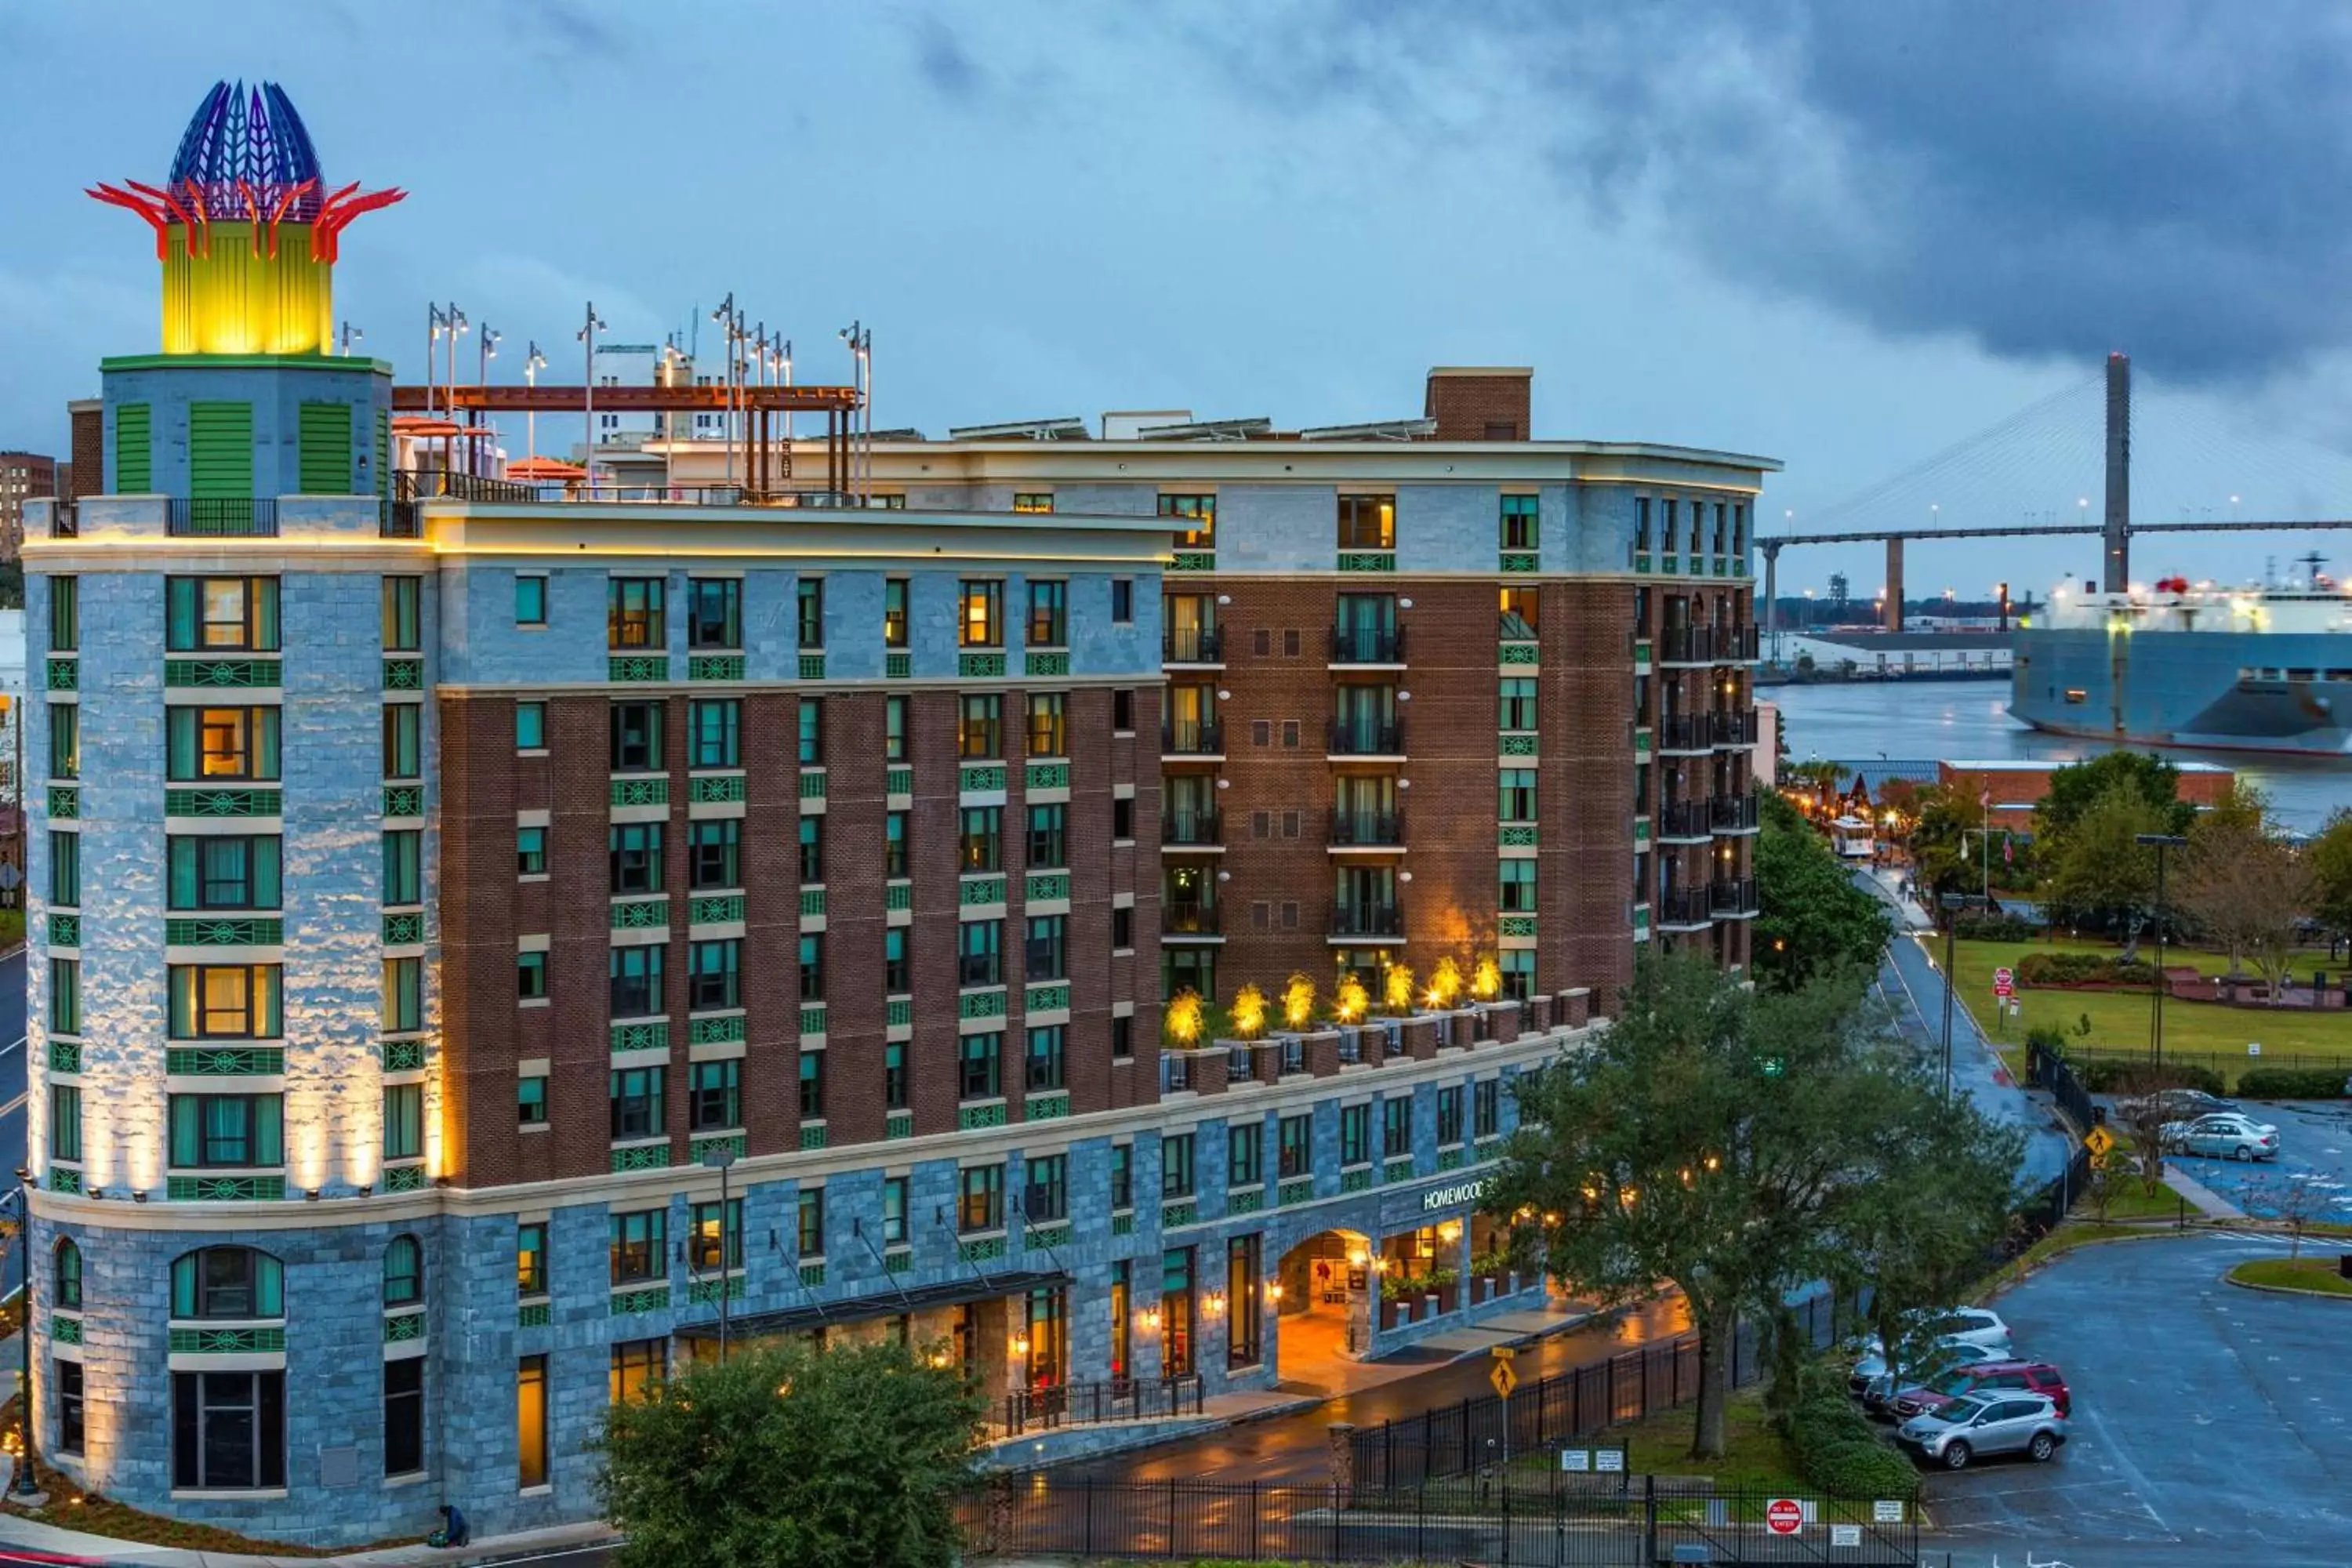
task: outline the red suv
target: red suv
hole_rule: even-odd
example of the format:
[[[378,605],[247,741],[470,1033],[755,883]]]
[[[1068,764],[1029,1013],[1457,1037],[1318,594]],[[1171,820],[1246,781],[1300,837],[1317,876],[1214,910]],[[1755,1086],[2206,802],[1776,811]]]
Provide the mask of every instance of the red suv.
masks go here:
[[[1898,1420],[1937,1412],[1956,1398],[1995,1396],[2004,1393],[2028,1393],[2046,1395],[2053,1400],[2062,1419],[2071,1415],[2069,1390],[2062,1373],[2053,1364],[2019,1361],[1998,1361],[1975,1363],[1953,1369],[1926,1385],[1906,1388],[1888,1403]]]

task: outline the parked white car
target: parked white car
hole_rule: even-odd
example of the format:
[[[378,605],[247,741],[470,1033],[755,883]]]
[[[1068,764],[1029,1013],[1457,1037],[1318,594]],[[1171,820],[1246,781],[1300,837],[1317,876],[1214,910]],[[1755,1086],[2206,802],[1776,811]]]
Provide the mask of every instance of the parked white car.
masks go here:
[[[2281,1151],[2277,1127],[2272,1124],[2259,1122],[2242,1113],[2217,1113],[2197,1118],[2193,1121],[2167,1123],[2161,1131],[2160,1142],[2167,1150],[2193,1155],[2246,1161],[2278,1159]]]
[[[1896,1433],[1898,1441],[1928,1461],[1956,1470],[1965,1468],[1974,1457],[2019,1452],[2036,1462],[2047,1462],[2067,1439],[2067,1422],[2058,1415],[2053,1400],[2037,1394],[1956,1398],[1934,1415],[1921,1414],[1903,1422]]]

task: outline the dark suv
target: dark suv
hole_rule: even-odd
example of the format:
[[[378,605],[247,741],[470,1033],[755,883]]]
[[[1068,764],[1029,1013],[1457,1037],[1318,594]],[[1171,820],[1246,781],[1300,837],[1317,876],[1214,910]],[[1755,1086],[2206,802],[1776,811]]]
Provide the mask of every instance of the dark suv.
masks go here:
[[[2053,1364],[2021,1361],[1984,1362],[1953,1369],[1924,1385],[1904,1389],[1887,1405],[1899,1421],[1921,1414],[1935,1414],[1954,1399],[1964,1397],[1995,1397],[2010,1393],[2042,1394],[2052,1399],[2061,1418],[2071,1415],[2070,1392],[2060,1370]]]

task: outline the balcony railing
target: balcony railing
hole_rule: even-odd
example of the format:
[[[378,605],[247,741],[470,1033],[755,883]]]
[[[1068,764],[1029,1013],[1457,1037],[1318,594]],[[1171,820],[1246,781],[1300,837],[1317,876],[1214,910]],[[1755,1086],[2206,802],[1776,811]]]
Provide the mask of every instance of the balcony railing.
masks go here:
[[[1758,887],[1754,879],[1717,879],[1711,887],[1710,910],[1716,916],[1744,916],[1756,914],[1759,908]]]
[[[166,535],[176,537],[275,537],[278,534],[278,504],[274,497],[179,497],[167,499]]]
[[[385,497],[380,507],[379,536],[383,538],[401,539],[422,538],[422,506],[416,501]]]
[[[1759,658],[1759,628],[1754,625],[1727,628],[1718,633],[1716,658],[1721,661],[1753,662]]]
[[[1711,889],[1701,888],[1670,889],[1662,893],[1654,903],[1654,916],[1661,928],[1698,927],[1710,923],[1712,917]]]
[[[1222,933],[1222,906],[1202,902],[1167,902],[1162,905],[1162,935],[1217,935]]]
[[[1222,723],[1215,721],[1175,720],[1162,726],[1162,755],[1218,755],[1223,753]]]
[[[1372,721],[1334,721],[1329,728],[1329,755],[1380,756],[1401,755],[1404,754],[1403,724],[1402,720]]]
[[[1221,813],[1213,807],[1202,809],[1177,808],[1162,814],[1161,837],[1163,844],[1212,846],[1221,844]]]
[[[1093,1424],[1203,1414],[1204,1385],[1200,1374],[1189,1374],[1171,1379],[1130,1380],[1066,1384],[1012,1392],[1005,1396],[1004,1426],[1007,1436],[1017,1436],[1032,1429],[1049,1429],[1066,1425]]]
[[[1701,626],[1669,626],[1660,631],[1655,640],[1656,658],[1661,664],[1703,664],[1711,662],[1714,657],[1714,639],[1711,628]]]
[[[1163,635],[1162,663],[1181,664],[1221,662],[1223,658],[1222,631],[1213,626],[1170,628]]]
[[[1703,838],[1711,836],[1712,826],[1709,802],[1703,799],[1664,803],[1657,815],[1656,830],[1660,839]]]
[[[54,539],[79,538],[79,510],[75,499],[60,497],[53,500],[50,517],[49,536]]]
[[[1345,938],[1397,938],[1402,936],[1402,910],[1396,903],[1359,902],[1335,904],[1330,920],[1330,936]]]
[[[1759,797],[1751,791],[1744,794],[1715,796],[1711,803],[1711,826],[1717,831],[1737,831],[1758,828],[1760,821]]]
[[[1330,637],[1330,661],[1342,664],[1393,664],[1402,662],[1405,657],[1405,629],[1400,626],[1334,626]]]
[[[549,493],[547,487],[438,469],[401,469],[395,473],[394,499],[404,500],[439,499],[524,503],[538,501]]]
[[[1711,728],[1706,715],[1677,714],[1661,718],[1654,728],[1656,749],[1662,752],[1699,752],[1711,749],[1713,742]]]
[[[1716,712],[1711,717],[1713,744],[1718,747],[1746,746],[1755,744],[1758,735],[1756,716],[1752,711]]]
[[[1401,847],[1405,843],[1401,811],[1335,811],[1330,819],[1328,843],[1335,847]]]

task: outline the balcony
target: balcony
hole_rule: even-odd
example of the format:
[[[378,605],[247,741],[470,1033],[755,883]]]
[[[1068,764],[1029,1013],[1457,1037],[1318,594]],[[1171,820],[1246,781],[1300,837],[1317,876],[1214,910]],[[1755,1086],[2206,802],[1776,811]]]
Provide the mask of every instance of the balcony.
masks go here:
[[[1328,732],[1328,755],[1334,758],[1353,757],[1402,758],[1405,751],[1403,721],[1393,719],[1383,721],[1340,720],[1331,722]]]
[[[1718,748],[1737,748],[1755,745],[1758,736],[1757,718],[1752,710],[1741,711],[1720,711],[1710,716],[1713,745]]]
[[[173,537],[276,537],[278,532],[278,504],[274,498],[179,498],[167,500],[166,533]]]
[[[1162,757],[1221,757],[1223,753],[1222,722],[1215,721],[1175,720],[1162,726]]]
[[[1357,902],[1335,904],[1330,920],[1329,935],[1333,942],[1399,941],[1402,935],[1402,910],[1394,902]]]
[[[1711,750],[1714,743],[1708,717],[1704,714],[1675,714],[1661,718],[1654,727],[1655,750],[1662,754],[1701,754]]]
[[[1759,657],[1759,628],[1753,625],[1722,629],[1717,633],[1715,659],[1718,662],[1757,662]]]
[[[1161,823],[1162,846],[1218,847],[1222,845],[1222,814],[1214,807],[1197,809],[1181,807],[1163,813]]]
[[[1213,903],[1191,901],[1170,901],[1162,904],[1162,939],[1179,941],[1195,940],[1222,941],[1222,907]]]
[[[1704,626],[1670,626],[1659,631],[1654,645],[1657,663],[1665,666],[1703,666],[1715,661],[1715,638],[1711,629]]]
[[[1328,845],[1332,849],[1402,849],[1405,843],[1402,811],[1334,811],[1330,817]]]
[[[1703,888],[1669,889],[1660,894],[1653,902],[1653,914],[1658,930],[1664,931],[1698,930],[1706,928],[1712,922],[1712,893],[1710,889]]]
[[[1759,831],[1760,822],[1759,797],[1752,790],[1746,793],[1716,796],[1711,803],[1710,820],[1714,831],[1719,834],[1749,833]]]
[[[1754,878],[1717,879],[1711,886],[1709,907],[1713,916],[1727,918],[1749,918],[1758,914],[1759,908],[1758,888]]]
[[[1713,831],[1709,801],[1700,800],[1665,802],[1656,816],[1656,836],[1660,843],[1689,843],[1703,842],[1711,837]]]
[[[1163,635],[1162,663],[1173,665],[1217,665],[1223,662],[1222,631],[1214,626],[1170,628]]]
[[[1405,661],[1405,628],[1391,626],[1336,626],[1331,629],[1329,662],[1334,665],[1396,665]]]

